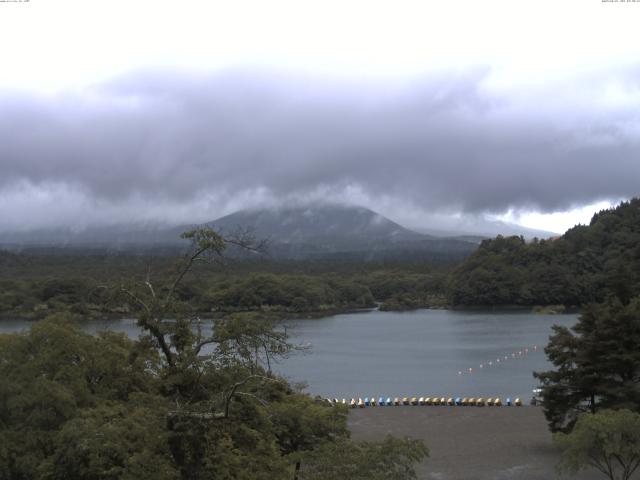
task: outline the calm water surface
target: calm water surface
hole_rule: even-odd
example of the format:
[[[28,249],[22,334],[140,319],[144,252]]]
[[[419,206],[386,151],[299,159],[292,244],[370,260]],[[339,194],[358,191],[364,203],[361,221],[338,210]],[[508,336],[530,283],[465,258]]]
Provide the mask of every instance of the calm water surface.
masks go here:
[[[315,320],[301,320],[289,323],[291,336],[298,341],[311,343],[311,354],[293,356],[279,365],[280,372],[294,381],[307,381],[309,392],[331,397],[400,396],[493,396],[530,398],[532,388],[537,384],[531,372],[550,368],[542,348],[547,344],[552,324],[573,325],[577,319],[576,315],[538,315],[522,312],[467,312],[440,310],[420,310],[409,312],[371,312],[341,315]]]
[[[296,354],[274,367],[283,375],[295,382],[306,382],[310,393],[329,397],[402,396],[480,396],[522,397],[528,401],[536,383],[531,371],[549,369],[543,350],[554,324],[569,326],[576,322],[577,315],[538,315],[522,312],[509,312],[419,310],[410,312],[385,312],[373,311],[339,315],[317,319],[286,321],[287,328],[293,342],[311,345],[308,353]],[[139,331],[133,320],[87,322],[82,328],[91,333],[106,329],[125,332],[135,338]],[[0,332],[18,331],[28,327],[30,323],[21,321],[2,321],[0,325]]]

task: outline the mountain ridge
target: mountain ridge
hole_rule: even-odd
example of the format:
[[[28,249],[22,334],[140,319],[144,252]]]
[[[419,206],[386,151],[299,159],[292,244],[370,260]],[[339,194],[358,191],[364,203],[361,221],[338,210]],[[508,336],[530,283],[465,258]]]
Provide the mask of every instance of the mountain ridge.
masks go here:
[[[463,259],[476,248],[477,243],[455,238],[438,238],[413,231],[367,208],[334,204],[323,204],[273,209],[242,210],[201,225],[211,226],[227,234],[232,234],[239,229],[248,230],[257,238],[268,240],[270,245],[268,256],[278,259],[352,259],[363,260],[396,259],[435,261],[451,261]],[[191,224],[168,228],[156,227],[129,227],[121,225],[113,227],[97,227],[79,231],[64,229],[34,234],[0,234],[0,244],[13,244],[15,248],[39,246],[47,246],[59,248],[102,248],[115,251],[138,250],[148,248],[184,248],[185,243],[180,237],[180,233],[198,226]],[[241,252],[231,249],[231,254],[242,256]]]

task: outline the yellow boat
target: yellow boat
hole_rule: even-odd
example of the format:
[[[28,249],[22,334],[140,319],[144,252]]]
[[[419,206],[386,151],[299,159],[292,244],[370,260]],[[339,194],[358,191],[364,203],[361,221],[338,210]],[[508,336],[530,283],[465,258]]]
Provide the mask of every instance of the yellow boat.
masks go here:
[[[502,403],[500,398],[496,398],[494,401],[494,406],[502,406]]]

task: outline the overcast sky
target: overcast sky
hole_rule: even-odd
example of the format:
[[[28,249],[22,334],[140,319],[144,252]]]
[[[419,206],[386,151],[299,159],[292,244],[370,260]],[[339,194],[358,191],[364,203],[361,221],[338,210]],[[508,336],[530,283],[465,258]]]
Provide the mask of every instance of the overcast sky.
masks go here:
[[[210,220],[240,208],[328,200],[365,205],[410,227],[447,228],[484,218],[501,219],[547,230],[562,231],[578,222],[587,222],[595,210],[640,194],[640,3],[616,3],[597,0],[515,2],[511,1],[392,2],[350,1],[161,2],[35,0],[0,4],[0,229],[149,220],[179,223]]]

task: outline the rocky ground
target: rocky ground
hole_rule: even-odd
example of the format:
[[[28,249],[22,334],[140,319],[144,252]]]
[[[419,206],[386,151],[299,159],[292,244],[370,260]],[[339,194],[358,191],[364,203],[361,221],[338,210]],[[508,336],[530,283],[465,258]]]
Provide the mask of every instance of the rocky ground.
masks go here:
[[[542,410],[538,407],[454,407],[432,406],[400,406],[396,407],[371,407],[350,411],[349,423],[354,439],[370,440],[379,439],[388,433],[398,436],[406,436],[423,439],[430,450],[430,456],[418,469],[418,478],[427,480],[545,480],[561,478],[554,469],[559,457],[554,449]],[[580,472],[575,478],[582,480],[603,479],[603,475],[595,471]]]

